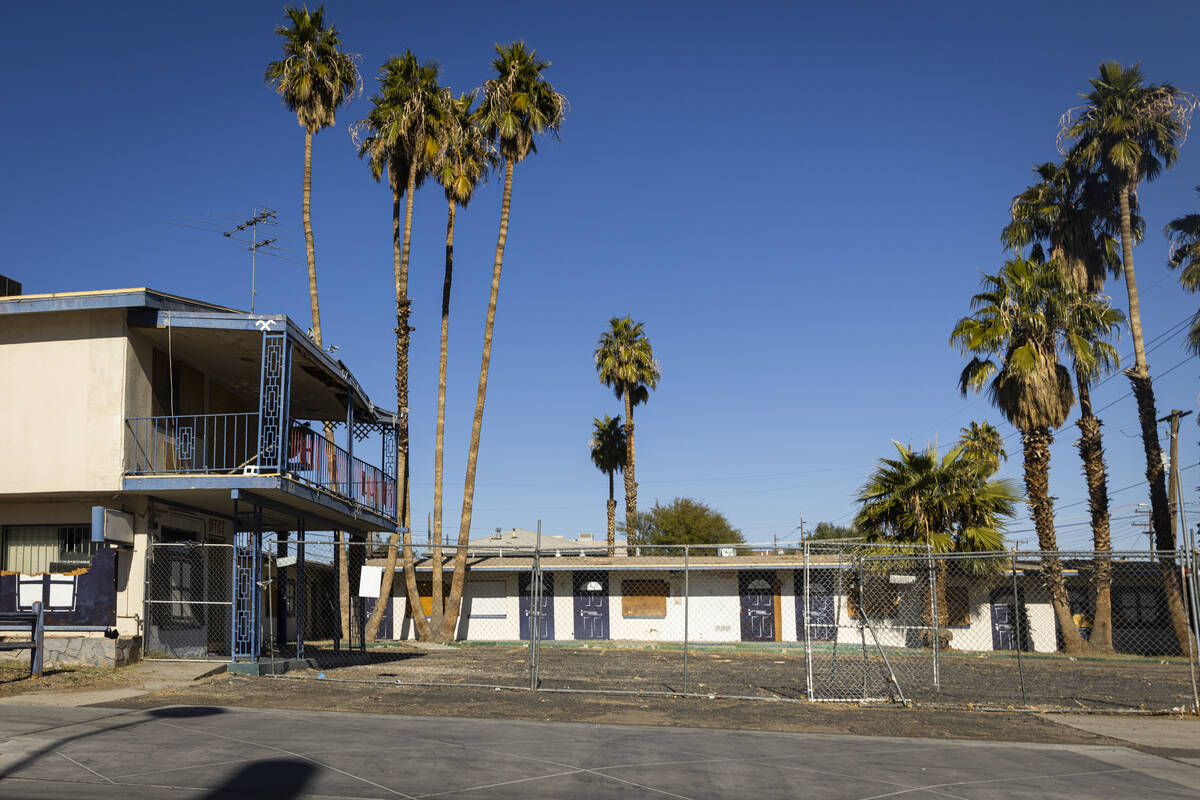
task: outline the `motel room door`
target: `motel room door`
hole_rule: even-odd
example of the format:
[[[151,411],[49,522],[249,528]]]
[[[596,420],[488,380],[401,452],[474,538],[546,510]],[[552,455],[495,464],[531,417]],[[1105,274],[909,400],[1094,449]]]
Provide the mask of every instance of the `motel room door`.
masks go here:
[[[830,641],[836,638],[835,599],[834,591],[830,584],[832,578],[815,570],[810,570],[811,582],[807,589],[808,615],[807,622],[805,618],[805,597],[804,570],[796,570],[794,578],[797,627],[797,641],[804,641],[806,628],[811,641]]]
[[[738,577],[741,611],[740,616],[742,641],[777,641],[779,632],[778,618],[779,604],[778,578],[772,572],[757,570],[739,572]]]
[[[554,640],[553,589],[553,574],[542,573],[541,624],[539,630],[541,640]],[[527,573],[519,576],[518,584],[519,604],[519,624],[520,638],[527,641],[530,637],[529,621],[530,617],[530,602],[531,576]]]
[[[1020,632],[1021,650],[1029,650],[1028,624],[1023,614],[1018,621],[1018,615],[1023,611],[1024,601],[1024,591],[1017,592],[1018,603],[1014,605],[1012,588],[1000,587],[993,591],[990,598],[990,604],[993,650],[1017,650],[1018,622],[1022,623]]]
[[[574,603],[574,638],[578,640],[587,639],[609,639],[609,576],[603,572],[578,572],[573,575]]]

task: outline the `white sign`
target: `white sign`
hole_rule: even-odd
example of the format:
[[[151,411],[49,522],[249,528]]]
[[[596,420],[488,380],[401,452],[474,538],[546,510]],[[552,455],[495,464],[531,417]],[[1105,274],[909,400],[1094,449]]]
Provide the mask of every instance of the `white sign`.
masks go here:
[[[898,574],[891,574],[889,577],[889,582],[893,584],[913,584],[916,580],[916,576],[912,575]]]
[[[92,506],[92,541],[97,542],[110,542],[128,546],[132,546],[134,541],[134,519],[132,514],[125,513],[100,506]]]
[[[736,557],[736,548],[732,547],[718,547],[718,557]]]
[[[380,597],[383,572],[383,567],[375,566],[362,566],[361,570],[358,596],[364,598],[374,598],[378,599]]]

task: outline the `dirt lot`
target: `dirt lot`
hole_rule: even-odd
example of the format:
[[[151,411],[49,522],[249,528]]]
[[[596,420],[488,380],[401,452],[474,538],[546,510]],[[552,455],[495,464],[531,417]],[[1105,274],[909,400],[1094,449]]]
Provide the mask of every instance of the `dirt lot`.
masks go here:
[[[1126,657],[1098,660],[1027,654],[1020,661],[1012,654],[943,653],[939,661],[940,690],[935,689],[933,658],[927,651],[892,650],[887,664],[875,653],[846,647],[835,654],[829,651],[814,652],[812,660],[813,686],[817,699],[891,698],[894,692],[887,675],[890,664],[905,699],[920,705],[947,705],[963,707],[1032,707],[1050,709],[1134,709],[1167,710],[1190,707],[1192,696],[1191,674],[1186,660]],[[366,654],[316,653],[317,670],[329,678],[399,683],[440,683],[528,688],[530,681],[528,646],[515,643],[490,645],[405,645],[370,649]],[[584,647],[543,644],[539,652],[539,686],[545,689],[669,693],[684,692],[685,654],[679,647],[639,648],[614,645]],[[798,699],[807,698],[807,660],[802,647],[692,648],[686,656],[686,692],[714,696]]]
[[[98,689],[117,688],[127,685],[133,676],[130,671],[113,668],[78,667],[47,669],[40,679],[31,678],[28,665],[18,666],[5,664],[0,666],[0,697],[4,697],[31,692],[62,691],[72,691],[82,689]]]

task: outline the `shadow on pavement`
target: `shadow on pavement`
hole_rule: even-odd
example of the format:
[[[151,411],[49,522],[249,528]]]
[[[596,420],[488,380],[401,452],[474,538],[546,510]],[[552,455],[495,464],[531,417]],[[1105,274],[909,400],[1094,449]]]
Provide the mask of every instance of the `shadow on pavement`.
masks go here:
[[[235,795],[243,797],[249,796],[279,800],[298,797],[317,772],[317,768],[310,762],[293,759],[272,759],[247,765],[231,775],[219,786],[202,796],[199,800],[218,800]]]

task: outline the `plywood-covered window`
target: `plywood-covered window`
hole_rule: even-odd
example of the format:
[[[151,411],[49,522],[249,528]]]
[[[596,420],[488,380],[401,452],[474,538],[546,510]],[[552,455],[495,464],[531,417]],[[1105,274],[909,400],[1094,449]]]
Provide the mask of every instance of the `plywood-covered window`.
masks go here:
[[[622,616],[626,618],[665,618],[670,585],[664,580],[625,580],[621,582],[622,602]]]
[[[953,587],[946,587],[945,594],[946,600],[947,624],[951,627],[969,627],[971,622],[968,587]]]

